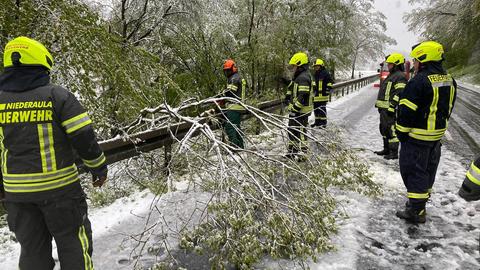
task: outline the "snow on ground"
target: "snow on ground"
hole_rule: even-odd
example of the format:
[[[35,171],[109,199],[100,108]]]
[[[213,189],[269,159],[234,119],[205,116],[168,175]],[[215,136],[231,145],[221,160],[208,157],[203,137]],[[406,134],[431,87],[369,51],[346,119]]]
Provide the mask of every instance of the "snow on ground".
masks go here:
[[[405,201],[405,189],[400,175],[397,161],[386,161],[372,152],[381,148],[382,141],[378,129],[378,112],[373,107],[378,89],[370,85],[345,97],[336,100],[329,104],[329,123],[343,127],[345,140],[370,167],[375,181],[384,187],[384,193],[380,198],[372,199],[353,193],[338,192],[337,197],[341,202],[341,206],[350,217],[339,221],[339,233],[331,238],[337,250],[319,256],[318,263],[309,263],[312,269],[453,269],[479,269],[480,265],[476,260],[479,256],[478,236],[480,231],[477,227],[480,221],[480,202],[467,203],[456,195],[465,174],[465,167],[457,160],[461,158],[448,149],[444,148],[431,201],[427,207],[428,219],[426,224],[418,226],[408,225],[394,216],[395,210],[403,208]],[[147,230],[158,245],[146,246],[149,255],[139,259],[142,264],[151,265],[168,251],[160,243],[165,240],[170,241],[169,252],[175,252],[176,234],[186,220],[198,218],[204,203],[209,198],[208,194],[197,192],[184,192],[187,188],[186,183],[180,183],[176,191],[157,197],[146,191],[139,192],[127,198],[120,199],[111,205],[90,211],[94,235],[94,260],[97,269],[132,269],[138,248],[133,252],[134,236],[159,220],[165,225],[157,227],[156,232]],[[0,230],[0,269],[15,269],[19,251],[18,245],[10,239],[7,228],[3,226]],[[208,261],[203,255],[188,259],[193,263],[187,269],[205,269]],[[293,269],[288,262],[269,262],[268,260],[260,265],[274,269]],[[147,216],[151,209],[156,209],[152,216]],[[163,230],[163,238],[159,237],[159,231]],[[181,256],[196,256],[185,254]]]

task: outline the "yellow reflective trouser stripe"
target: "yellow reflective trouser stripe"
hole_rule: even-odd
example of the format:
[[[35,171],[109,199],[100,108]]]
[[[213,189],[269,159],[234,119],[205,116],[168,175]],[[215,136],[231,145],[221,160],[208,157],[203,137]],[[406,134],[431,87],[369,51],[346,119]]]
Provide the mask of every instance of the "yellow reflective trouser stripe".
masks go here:
[[[67,134],[69,134],[86,126],[92,123],[86,112],[85,112],[67,120],[63,122],[62,121],[62,125],[65,129]]]
[[[101,153],[101,155],[95,159],[89,160],[82,159],[83,162],[87,167],[94,168],[101,166],[106,160],[104,153]]]
[[[416,193],[408,192],[408,198],[419,199],[427,199],[429,198],[429,194],[427,193]]]
[[[389,102],[387,101],[381,100],[377,100],[376,103],[376,107],[379,108],[388,108],[389,106]]]
[[[480,185],[480,169],[477,167],[476,167],[474,163],[472,163],[470,168],[468,172],[467,170],[467,178],[472,182],[478,185]]]
[[[2,155],[1,156],[1,165],[2,173],[4,174],[8,173],[7,170],[7,166],[6,166],[8,150],[4,146],[3,139],[4,141],[3,127],[0,127],[0,147]]]
[[[88,252],[89,248],[89,242],[84,225],[83,225],[79,227],[78,237],[79,239],[82,247],[83,255],[84,258],[85,270],[93,270],[93,264],[90,256]]]
[[[388,142],[392,143],[399,142],[399,141],[396,134],[395,125],[393,125],[391,126],[392,138],[388,140],[390,141]]]
[[[432,102],[430,106],[430,110],[428,118],[427,126],[427,130],[433,130],[436,128],[435,127],[437,108],[439,97],[439,88],[437,87],[433,87],[433,95]]]
[[[418,108],[418,106],[412,102],[407,99],[401,99],[399,104],[402,105],[404,105],[411,109],[411,110],[416,111]]]
[[[42,171],[45,172],[52,171],[56,171],[56,161],[54,145],[53,136],[53,128],[51,123],[44,124],[37,124],[39,142],[42,167]]]
[[[12,193],[20,193],[37,192],[55,189],[68,185],[74,182],[79,180],[78,175],[78,171],[70,175],[60,179],[52,181],[38,183],[16,184],[11,184],[7,181],[4,180],[4,187],[5,191]]]

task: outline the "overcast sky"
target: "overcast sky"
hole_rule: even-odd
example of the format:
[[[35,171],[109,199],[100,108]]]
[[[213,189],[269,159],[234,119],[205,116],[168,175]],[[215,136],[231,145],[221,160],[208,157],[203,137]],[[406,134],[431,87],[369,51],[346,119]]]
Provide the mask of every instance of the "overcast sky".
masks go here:
[[[393,38],[397,41],[397,45],[390,46],[385,53],[388,54],[392,52],[398,52],[404,54],[407,58],[411,50],[411,47],[418,42],[418,38],[416,34],[408,31],[408,27],[403,21],[403,15],[413,9],[413,7],[409,5],[407,0],[375,0],[375,5],[376,9],[383,13],[387,18],[387,35]]]

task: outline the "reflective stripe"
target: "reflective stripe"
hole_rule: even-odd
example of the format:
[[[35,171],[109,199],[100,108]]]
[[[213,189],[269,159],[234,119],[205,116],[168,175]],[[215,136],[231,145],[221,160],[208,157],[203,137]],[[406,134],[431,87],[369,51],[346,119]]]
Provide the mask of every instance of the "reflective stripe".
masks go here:
[[[388,102],[390,98],[390,93],[392,85],[392,83],[390,80],[387,84],[386,89],[384,100]]]
[[[62,125],[65,129],[67,134],[69,134],[86,126],[92,123],[86,112],[85,112],[67,120],[63,122],[62,121]]]
[[[38,124],[37,127],[39,143],[40,153],[41,158],[42,170],[44,173],[49,171],[47,163],[47,159],[45,149],[45,138],[43,124]]]
[[[310,87],[308,86],[298,86],[298,91],[301,92],[310,92]]]
[[[400,89],[404,89],[406,85],[405,83],[399,83],[395,84],[394,88],[397,90]]]
[[[327,85],[328,87],[332,87],[334,85],[332,83],[328,83]]]
[[[55,189],[68,185],[79,180],[77,172],[71,175],[54,181],[43,182],[41,183],[19,184],[10,184],[4,180],[4,185],[5,191],[13,193],[18,193],[37,192]]]
[[[397,101],[399,101],[399,97],[400,96],[396,95],[393,97],[393,101],[399,102]]]
[[[420,129],[416,128],[412,128],[409,134],[410,137],[421,140],[426,141],[437,141],[441,139],[444,135],[446,131],[446,127],[445,129],[431,130]]]
[[[315,101],[313,102],[318,102],[327,101],[329,100],[329,96],[325,96],[321,95],[319,96],[315,96],[313,100]]]
[[[433,130],[435,129],[436,121],[436,115],[438,108],[439,92],[439,88],[437,87],[433,87],[433,95],[432,102],[430,106],[430,110],[427,122],[427,129],[429,130]]]
[[[455,87],[452,85],[450,88],[450,92],[449,107],[449,115],[452,112],[453,104],[455,93]]]
[[[227,87],[227,89],[236,90],[234,91],[238,90],[238,87],[236,85],[232,84],[228,84]]]
[[[90,256],[88,252],[89,248],[89,242],[84,225],[81,225],[79,229],[78,237],[80,241],[82,248],[83,253],[85,270],[93,270],[93,264]]]
[[[47,123],[43,124],[37,124],[39,142],[41,159],[42,167],[42,171],[45,172],[52,171],[56,171],[56,161],[54,145],[53,134],[53,128],[51,123]]]
[[[407,196],[409,197],[407,198],[420,199],[427,199],[429,198],[429,194],[427,193],[416,193],[408,192]]]
[[[478,167],[477,168],[473,162],[472,163],[470,167],[469,171],[467,171],[467,175],[466,175],[469,180],[474,183],[478,185],[480,185],[480,170]]]
[[[378,108],[389,108],[389,103],[388,101],[378,100],[377,99],[375,106]]]
[[[407,99],[401,99],[399,104],[402,105],[404,105],[411,109],[411,110],[416,111],[418,108],[418,106],[414,103],[410,101]]]
[[[397,130],[401,131],[399,132],[403,132],[407,133],[410,132],[412,128],[404,127],[400,125],[397,123],[395,126]]]
[[[7,161],[8,149],[5,148],[3,141],[4,140],[3,127],[0,126],[0,140],[1,158],[1,169],[3,174],[6,174],[7,172],[7,167],[6,165]]]
[[[389,112],[395,112],[395,108],[390,106],[388,109]]]
[[[432,87],[435,88],[445,87],[448,86],[448,87],[453,86],[453,85],[452,81],[445,81],[441,82],[432,82]]]
[[[53,171],[45,173],[23,174],[12,174],[4,173],[3,176],[4,181],[6,181],[14,183],[24,181],[22,182],[28,181],[30,182],[45,181],[57,179],[65,176],[77,171],[77,168],[75,164],[74,164],[70,166],[56,171]]]

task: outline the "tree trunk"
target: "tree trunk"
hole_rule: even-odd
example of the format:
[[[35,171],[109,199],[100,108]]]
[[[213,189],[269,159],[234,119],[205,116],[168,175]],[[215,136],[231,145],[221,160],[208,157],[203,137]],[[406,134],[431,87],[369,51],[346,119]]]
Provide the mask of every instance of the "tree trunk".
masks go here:
[[[355,70],[357,57],[358,53],[358,49],[357,49],[354,54],[354,56],[352,64],[352,68],[351,79],[354,79],[355,78],[354,74]]]

